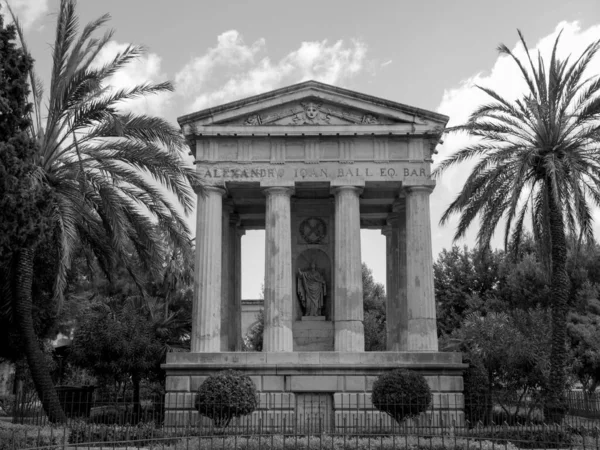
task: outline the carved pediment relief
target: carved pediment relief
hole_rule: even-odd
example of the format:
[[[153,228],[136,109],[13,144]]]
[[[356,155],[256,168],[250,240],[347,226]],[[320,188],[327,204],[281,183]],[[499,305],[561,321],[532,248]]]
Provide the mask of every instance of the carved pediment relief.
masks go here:
[[[249,126],[271,125],[283,125],[287,126],[294,125],[352,125],[356,124],[371,125],[400,123],[385,116],[378,116],[367,112],[317,100],[307,100],[289,104],[250,114],[244,117],[227,122],[227,124],[237,124]]]

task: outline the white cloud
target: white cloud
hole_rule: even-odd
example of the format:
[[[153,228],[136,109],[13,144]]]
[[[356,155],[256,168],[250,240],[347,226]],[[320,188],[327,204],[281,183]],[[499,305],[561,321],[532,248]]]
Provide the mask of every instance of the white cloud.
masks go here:
[[[508,57],[500,56],[489,72],[478,73],[464,81],[457,87],[445,91],[437,111],[450,116],[449,126],[464,123],[471,112],[480,104],[490,102],[491,98],[474,86],[479,85],[493,89],[508,99],[513,100],[525,92],[526,84],[516,64]],[[470,162],[450,170],[438,182],[438,186],[432,197],[432,220],[435,255],[442,248],[451,246],[451,240],[458,221],[457,215],[443,228],[437,225],[443,211],[459,192],[474,163]],[[544,58],[549,60],[554,42],[559,32],[563,30],[559,44],[558,55],[562,60],[571,54],[571,59],[578,57],[591,42],[600,38],[600,25],[595,26],[582,30],[578,22],[560,22],[552,33],[539,40],[535,47],[532,42],[527,42],[533,60],[537,61],[538,51]],[[439,154],[435,160],[440,161],[468,143],[468,138],[462,135],[446,136],[443,146],[438,147]],[[588,74],[595,75],[600,74],[600,55],[597,55],[588,69]],[[519,57],[525,57],[525,50],[519,42],[510,50]],[[467,244],[472,246],[477,227],[472,227],[471,233],[467,237]],[[502,245],[502,233],[497,233],[494,244],[498,246]]]
[[[206,53],[190,61],[175,77],[177,92],[188,99],[187,112],[194,111],[221,103],[267,91],[281,86],[312,79],[332,84],[339,84],[362,71],[364,67],[367,49],[366,44],[354,39],[348,44],[341,40],[331,44],[326,40],[318,42],[302,42],[299,48],[291,52],[275,63],[266,54],[266,40],[260,39],[248,46],[237,30],[230,30],[218,36],[216,47],[208,49]]]
[[[19,20],[21,22],[24,29],[28,29],[30,27],[41,17],[48,12],[48,0],[10,0],[8,3]]]
[[[119,70],[106,81],[114,90],[133,87],[140,84],[161,82],[168,79],[161,69],[161,59],[156,53],[147,53],[135,59]],[[129,111],[140,114],[147,114],[165,117],[165,111],[170,107],[173,94],[167,92],[156,95],[150,95],[123,103]],[[127,48],[128,44],[111,41],[104,47],[95,60],[95,65],[100,66],[107,63],[113,59],[118,53],[122,52]]]

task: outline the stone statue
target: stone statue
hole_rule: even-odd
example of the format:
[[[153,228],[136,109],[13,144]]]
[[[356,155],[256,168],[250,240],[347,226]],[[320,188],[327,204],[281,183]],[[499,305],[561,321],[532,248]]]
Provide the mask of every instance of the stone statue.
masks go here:
[[[326,295],[326,283],[320,272],[316,270],[316,265],[313,261],[310,265],[310,270],[303,271],[301,270],[298,271],[297,286],[297,293],[304,311],[304,316],[321,316],[324,303],[324,298]]]

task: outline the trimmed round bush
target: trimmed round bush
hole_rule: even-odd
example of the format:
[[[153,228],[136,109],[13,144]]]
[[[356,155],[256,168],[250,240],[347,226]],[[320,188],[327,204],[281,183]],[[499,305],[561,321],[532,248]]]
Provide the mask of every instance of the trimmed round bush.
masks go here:
[[[249,414],[255,410],[257,406],[257,397],[256,388],[250,377],[237,371],[227,370],[210,376],[203,382],[199,388],[195,403],[196,408],[200,414],[213,420],[214,425],[219,428],[226,427],[232,418],[242,416]]]
[[[372,403],[379,410],[388,414],[399,423],[407,418],[414,417],[427,410],[431,402],[431,392],[428,384],[424,376],[418,373],[401,369],[397,369],[383,374],[377,378],[373,385],[372,396]]]

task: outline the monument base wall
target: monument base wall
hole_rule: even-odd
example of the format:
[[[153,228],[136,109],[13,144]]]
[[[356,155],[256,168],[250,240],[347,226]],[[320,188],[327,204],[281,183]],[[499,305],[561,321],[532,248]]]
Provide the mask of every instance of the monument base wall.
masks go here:
[[[248,429],[257,427],[275,432],[293,431],[312,432],[351,432],[390,431],[398,428],[398,424],[387,415],[374,408],[371,402],[371,389],[376,378],[386,371],[403,368],[423,373],[433,393],[431,408],[419,417],[403,423],[403,427],[429,428],[430,432],[464,424],[463,371],[466,367],[460,353],[424,352],[364,352],[360,353],[316,352],[261,353],[254,352],[218,353],[169,353],[164,367],[166,374],[165,424],[170,427],[212,427],[212,422],[198,414],[194,407],[195,396],[200,385],[209,375],[228,369],[240,371],[251,377],[259,393],[259,408],[251,414],[235,420],[231,425]]]

